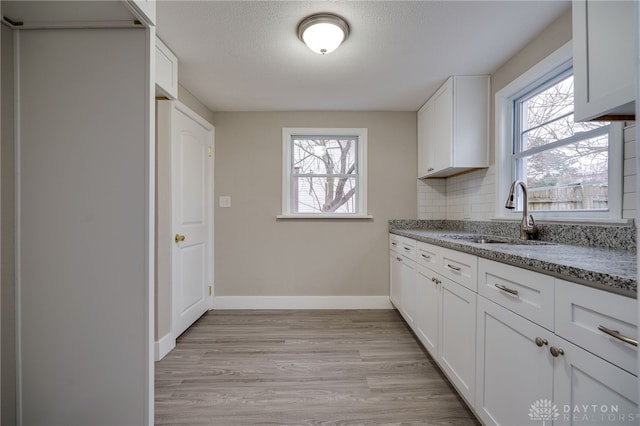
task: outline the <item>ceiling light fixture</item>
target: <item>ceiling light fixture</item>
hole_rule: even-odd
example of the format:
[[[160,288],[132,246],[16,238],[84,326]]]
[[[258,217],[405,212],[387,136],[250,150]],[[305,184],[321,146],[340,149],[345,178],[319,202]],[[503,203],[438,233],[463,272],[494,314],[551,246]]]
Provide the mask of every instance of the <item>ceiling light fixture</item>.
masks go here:
[[[298,38],[302,41],[313,51],[323,55],[334,51],[348,37],[350,30],[349,24],[342,18],[336,15],[323,13],[309,16],[298,24]]]

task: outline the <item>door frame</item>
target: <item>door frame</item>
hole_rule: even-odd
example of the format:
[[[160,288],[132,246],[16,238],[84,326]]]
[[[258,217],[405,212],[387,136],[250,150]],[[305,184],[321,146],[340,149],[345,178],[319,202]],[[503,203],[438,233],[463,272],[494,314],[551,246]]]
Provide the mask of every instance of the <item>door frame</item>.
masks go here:
[[[212,155],[209,159],[210,174],[208,184],[210,188],[207,199],[209,227],[208,243],[210,247],[209,268],[210,285],[212,289],[207,301],[207,309],[212,310],[215,291],[214,278],[215,269],[214,260],[214,187],[215,129],[213,125],[200,116],[189,107],[177,100],[157,100],[156,105],[157,133],[156,138],[157,146],[156,169],[157,181],[156,198],[156,296],[155,317],[156,321],[155,342],[155,361],[160,360],[175,347],[175,342],[178,336],[174,329],[174,317],[172,252],[174,240],[172,217],[173,202],[172,191],[172,146],[175,110],[183,113],[207,130],[209,134],[209,145],[212,150]]]

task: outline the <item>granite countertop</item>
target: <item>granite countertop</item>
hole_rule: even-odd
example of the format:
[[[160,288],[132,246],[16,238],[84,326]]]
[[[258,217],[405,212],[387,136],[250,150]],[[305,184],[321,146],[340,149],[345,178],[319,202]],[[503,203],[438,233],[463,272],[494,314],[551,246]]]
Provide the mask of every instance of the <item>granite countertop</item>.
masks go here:
[[[398,229],[392,227],[389,232],[435,245],[476,255],[484,258],[551,275],[566,280],[635,298],[637,293],[637,261],[635,251],[588,247],[547,242],[534,242],[530,244],[508,244],[494,243],[486,244],[476,243],[463,237],[473,235],[472,233],[440,229],[436,230]]]

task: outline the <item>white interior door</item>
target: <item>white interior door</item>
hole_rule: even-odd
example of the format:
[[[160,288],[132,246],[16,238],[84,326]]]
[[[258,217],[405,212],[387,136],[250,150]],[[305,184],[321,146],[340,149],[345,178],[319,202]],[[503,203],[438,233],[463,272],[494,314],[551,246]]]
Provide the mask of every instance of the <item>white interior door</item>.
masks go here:
[[[174,336],[179,336],[209,308],[209,287],[212,283],[212,162],[213,128],[181,104],[175,103],[172,116],[172,225],[174,237],[172,255],[172,325]]]

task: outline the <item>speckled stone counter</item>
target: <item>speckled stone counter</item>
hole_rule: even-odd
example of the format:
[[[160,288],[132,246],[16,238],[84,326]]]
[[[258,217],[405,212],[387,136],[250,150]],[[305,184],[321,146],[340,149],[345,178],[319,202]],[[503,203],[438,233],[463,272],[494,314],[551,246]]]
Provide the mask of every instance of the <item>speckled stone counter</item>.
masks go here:
[[[569,281],[602,289],[635,298],[637,293],[636,251],[555,243],[550,241],[530,244],[513,244],[499,243],[483,244],[473,242],[460,236],[475,234],[497,234],[489,232],[462,232],[456,229],[440,229],[433,227],[426,229],[412,229],[401,226],[395,228],[394,223],[399,221],[391,221],[389,225],[391,233],[411,238],[420,241],[468,253],[492,260],[547,274]],[[631,237],[633,247],[635,248],[635,238]],[[508,237],[515,237],[512,233]]]

